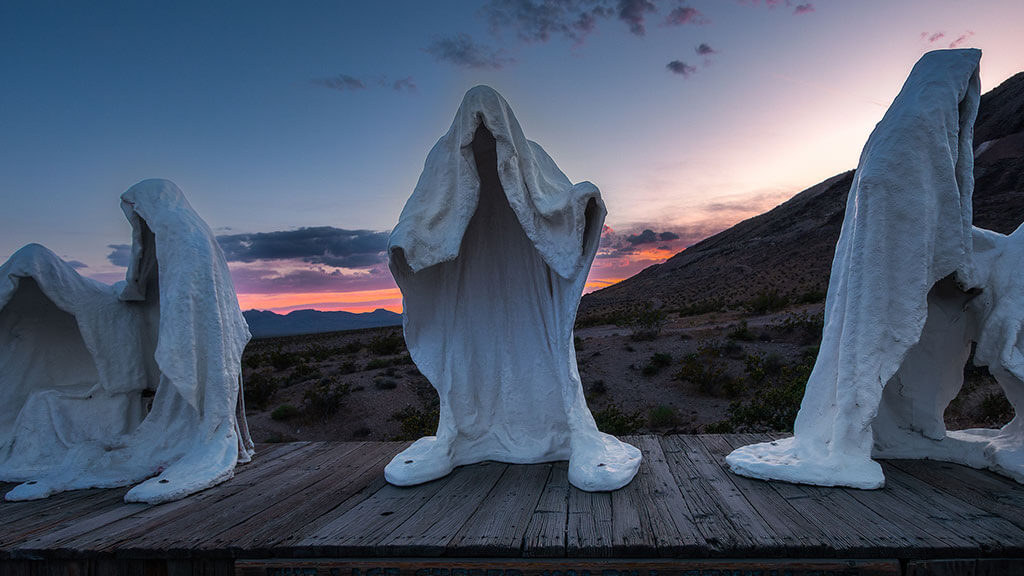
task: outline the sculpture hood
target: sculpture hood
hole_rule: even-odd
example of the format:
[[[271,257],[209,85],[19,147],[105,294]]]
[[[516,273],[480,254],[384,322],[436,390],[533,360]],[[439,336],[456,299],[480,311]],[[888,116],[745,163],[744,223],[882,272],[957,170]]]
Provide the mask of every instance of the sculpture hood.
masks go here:
[[[495,90],[486,86],[476,86],[466,93],[450,128],[428,154],[423,172],[390,237],[389,254],[400,248],[413,273],[456,258],[466,229],[477,208],[480,182],[473,154],[473,141],[478,127],[483,124],[496,140],[498,174],[502,188],[524,231],[548,265],[562,278],[571,279],[591,264],[584,253],[584,235],[588,202],[595,201],[603,218],[605,211],[598,189],[588,181],[573,185],[546,152],[536,143],[526,139],[520,125],[505,99]]]

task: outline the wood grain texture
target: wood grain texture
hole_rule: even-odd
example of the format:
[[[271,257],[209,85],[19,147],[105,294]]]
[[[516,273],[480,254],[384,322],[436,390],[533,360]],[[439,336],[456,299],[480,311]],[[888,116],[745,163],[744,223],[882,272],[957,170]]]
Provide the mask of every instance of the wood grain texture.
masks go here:
[[[94,573],[122,569],[131,574],[229,573],[235,560],[249,558],[418,558],[438,563],[481,559],[528,562],[522,566],[561,566],[572,570],[601,558],[650,564],[660,559],[716,562],[845,559],[903,561],[909,570],[1002,574],[1024,565],[1024,486],[987,472],[931,461],[882,461],[888,484],[882,490],[864,491],[759,481],[733,475],[723,457],[738,446],[775,437],[750,434],[625,438],[643,451],[644,459],[637,477],[620,491],[586,493],[567,484],[567,462],[516,466],[492,462],[462,467],[443,479],[406,489],[386,484],[382,467],[408,443],[303,443],[263,446],[253,463],[239,467],[234,479],[183,500],[156,506],[122,503],[126,488],[76,491],[33,503],[0,503],[0,570],[4,574]]]

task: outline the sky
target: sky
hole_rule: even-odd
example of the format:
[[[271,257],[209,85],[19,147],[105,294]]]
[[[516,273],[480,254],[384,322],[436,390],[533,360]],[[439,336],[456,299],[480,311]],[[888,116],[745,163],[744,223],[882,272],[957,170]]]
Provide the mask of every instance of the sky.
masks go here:
[[[0,0],[0,260],[30,242],[44,244],[89,277],[110,283],[123,279],[131,230],[119,208],[119,195],[141,179],[164,178],[174,181],[219,237],[243,309],[401,310],[401,297],[386,267],[386,239],[415,185],[430,147],[448,130],[465,90],[479,84],[491,85],[507,99],[528,138],[542,145],[572,182],[588,180],[599,186],[609,213],[588,291],[625,278],[856,164],[860,149],[920,55],[932,49],[981,47],[983,92],[1024,69],[1024,3],[1019,0],[525,0],[334,2],[67,2]]]

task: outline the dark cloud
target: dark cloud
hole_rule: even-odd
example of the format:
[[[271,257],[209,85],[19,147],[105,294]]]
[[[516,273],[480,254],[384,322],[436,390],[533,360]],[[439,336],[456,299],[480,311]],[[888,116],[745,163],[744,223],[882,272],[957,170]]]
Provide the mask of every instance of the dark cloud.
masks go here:
[[[340,91],[347,91],[364,90],[366,86],[365,82],[355,77],[345,74],[339,74],[335,76],[323,78],[316,78],[311,81],[313,84],[327,88]]]
[[[117,266],[127,267],[130,261],[131,253],[131,246],[126,244],[117,244],[108,246],[112,251],[107,257],[108,261],[114,265]]]
[[[695,50],[697,55],[704,56],[708,56],[718,53],[711,46],[705,43],[701,43]]]
[[[88,268],[88,265],[80,261],[76,260],[70,260],[66,262],[73,268],[77,269],[81,269]]]
[[[312,79],[312,83],[319,86],[343,92],[365,90],[372,84],[397,91],[416,92],[417,87],[411,76],[392,81],[386,75],[380,75],[371,79],[359,78],[345,74],[340,74],[332,77]]]
[[[380,264],[385,258],[388,233],[365,230],[347,230],[325,226],[304,228],[298,230],[219,236],[217,239],[229,261],[251,262],[261,260],[297,259],[308,263],[340,268],[364,268]]]
[[[645,19],[648,14],[657,13],[657,7],[649,0],[619,0],[618,5],[618,18],[627,24],[631,32],[635,35],[641,36],[645,35]]]
[[[417,87],[412,77],[410,76],[391,82],[390,86],[393,90],[398,91],[417,92]]]
[[[685,77],[689,77],[697,71],[696,67],[688,64],[679,60],[673,60],[666,65],[666,68],[673,73],[681,75]]]
[[[811,3],[803,3],[797,5],[794,9],[794,14],[798,15],[810,13],[815,11],[815,6]]]
[[[704,24],[709,21],[696,9],[688,6],[680,6],[673,9],[666,17],[665,24],[669,26],[679,26],[687,24]]]
[[[483,44],[478,44],[467,34],[460,34],[455,36],[437,39],[426,48],[426,52],[430,54],[439,62],[447,62],[460,67],[475,69],[502,69],[505,65],[515,62],[512,58],[505,56],[503,51]]]
[[[653,243],[658,242],[658,237],[656,233],[649,229],[645,229],[639,234],[627,236],[627,241],[633,245]]]
[[[385,265],[372,267],[364,274],[355,275],[345,274],[338,270],[330,270],[320,267],[295,270],[280,270],[269,266],[232,266],[231,275],[237,292],[241,294],[273,294],[303,292],[342,292],[394,288],[394,282]]]
[[[927,36],[927,40],[930,44],[938,41],[945,37],[945,33],[941,32],[931,33],[933,34],[923,33]]]
[[[657,233],[650,229],[645,229],[640,233],[627,236],[626,240],[629,244],[634,246],[642,244],[647,244],[661,242],[670,242],[680,239],[679,235],[673,232],[668,231]]]
[[[607,2],[590,0],[492,0],[484,6],[483,11],[493,29],[512,28],[519,39],[528,42],[546,42],[553,36],[559,36],[580,44],[596,27],[598,20],[608,18],[614,14]]]

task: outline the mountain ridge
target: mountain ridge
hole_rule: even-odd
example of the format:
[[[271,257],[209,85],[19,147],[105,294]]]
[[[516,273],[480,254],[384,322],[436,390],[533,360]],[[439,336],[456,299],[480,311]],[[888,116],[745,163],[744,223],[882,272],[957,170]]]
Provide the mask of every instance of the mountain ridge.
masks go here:
[[[851,170],[834,176],[803,191],[769,211],[740,222],[681,251],[664,262],[646,268],[634,276],[583,297],[578,315],[582,323],[598,321],[602,317],[646,305],[684,312],[742,306],[763,297],[785,298],[792,302],[820,298],[826,290],[834,252],[844,216],[846,200],[856,171]],[[974,225],[1005,234],[1012,232],[1024,219],[1024,72],[1018,73],[981,97],[975,132],[975,160]]]

